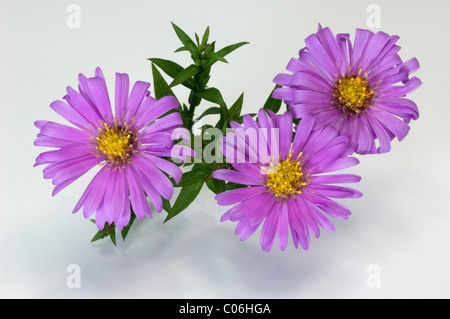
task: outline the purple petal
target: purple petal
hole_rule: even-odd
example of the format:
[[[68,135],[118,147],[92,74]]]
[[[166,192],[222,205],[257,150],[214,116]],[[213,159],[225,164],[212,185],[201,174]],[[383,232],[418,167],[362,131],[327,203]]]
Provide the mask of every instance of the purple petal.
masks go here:
[[[115,114],[116,118],[120,121],[124,120],[125,114],[125,110],[129,96],[129,76],[124,73],[116,73],[115,92]]]
[[[106,188],[109,183],[110,185],[110,176],[109,171],[110,169],[106,164],[94,177],[88,187],[90,190],[89,194],[84,201],[83,206],[83,213],[85,218],[89,218],[99,207],[102,202],[106,192]]]
[[[280,136],[279,140],[280,154],[281,159],[287,159],[289,155],[292,141],[293,127],[292,128],[293,122],[292,117],[289,112],[285,112],[283,115],[279,115],[276,117],[277,123],[279,130]]]
[[[308,191],[316,192],[316,193],[326,197],[339,198],[358,198],[362,197],[362,193],[359,191],[350,188],[339,186],[326,185],[316,184],[309,184],[308,187]]]
[[[241,172],[225,169],[221,169],[213,172],[212,177],[218,179],[236,183],[244,185],[263,185],[263,181],[260,179],[256,178],[253,176],[245,174]]]
[[[281,214],[282,206],[280,203],[276,203],[272,208],[267,215],[262,228],[260,240],[260,243],[264,251],[269,252],[273,245],[275,238],[276,233],[278,226],[278,222],[280,214]]]
[[[76,110],[80,114],[90,123],[91,123],[94,128],[98,126],[102,118],[97,109],[92,107],[85,99],[81,94],[70,87],[67,87],[67,94],[64,98],[70,106]]]
[[[333,175],[328,175],[314,176],[312,180],[312,182],[319,184],[326,184],[355,183],[359,182],[361,179],[361,177],[357,175],[349,174],[335,174]]]
[[[134,85],[131,91],[125,110],[125,120],[128,124],[136,114],[144,99],[149,93],[147,90],[149,88],[150,84],[146,82],[141,81],[137,81]],[[150,123],[145,123],[148,124]]]
[[[134,164],[154,186],[155,189],[166,199],[171,199],[174,191],[173,186],[169,179],[160,171],[153,166],[151,162],[147,161],[144,156],[141,154],[133,157],[133,162]]]
[[[241,202],[246,201],[261,194],[262,193],[267,191],[267,187],[248,187],[244,188],[240,188],[232,190],[227,191],[219,194],[215,196],[218,204],[224,206],[229,205],[233,205]]]
[[[150,208],[145,195],[144,191],[134,175],[133,171],[127,168],[126,172],[126,178],[129,191],[130,195],[130,201],[137,218],[141,220],[146,216],[152,219]]]
[[[113,116],[109,97],[104,78],[100,77],[87,78],[87,84],[92,98],[92,102],[95,104],[101,115],[105,121],[109,125],[107,126],[112,126],[113,122]]]
[[[142,127],[151,123],[157,119],[171,110],[179,108],[179,104],[175,97],[171,96],[167,96],[155,101],[153,98],[149,97],[146,99],[138,113],[136,123],[136,127]]]
[[[282,203],[282,206],[278,222],[277,237],[278,244],[280,249],[283,251],[286,249],[288,241],[289,233],[289,223],[288,208],[286,203]]]
[[[65,119],[76,126],[84,130],[85,128],[89,127],[89,122],[78,112],[70,106],[64,102],[62,101],[55,101],[50,104],[51,108],[57,113]]]

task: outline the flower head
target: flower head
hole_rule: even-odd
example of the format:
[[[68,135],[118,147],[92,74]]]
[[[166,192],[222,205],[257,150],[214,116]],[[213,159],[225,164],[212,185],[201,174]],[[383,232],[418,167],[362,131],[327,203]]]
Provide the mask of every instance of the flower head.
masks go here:
[[[276,238],[280,249],[284,250],[287,245],[290,230],[295,247],[309,248],[310,232],[317,238],[320,233],[319,226],[332,232],[336,228],[324,214],[340,219],[347,219],[350,214],[349,209],[329,198],[357,198],[363,195],[359,191],[334,184],[359,182],[361,177],[350,174],[324,174],[350,167],[360,163],[357,159],[349,156],[352,152],[348,145],[348,137],[339,135],[337,130],[331,126],[314,130],[315,117],[305,116],[297,127],[294,137],[292,116],[289,112],[279,115],[261,109],[258,114],[258,120],[254,121],[249,115],[244,115],[243,126],[231,122],[234,131],[226,135],[223,148],[226,156],[231,163],[232,169],[219,169],[212,174],[214,178],[236,183],[246,186],[218,194],[216,198],[219,205],[236,205],[222,216],[221,221],[229,220],[238,222],[235,233],[240,235],[241,240],[248,239],[263,222],[260,241],[263,250],[270,251]],[[248,131],[258,130],[257,138],[252,138]],[[236,157],[244,159],[239,161],[232,161]]]
[[[162,157],[171,157],[173,144],[170,132],[182,124],[180,114],[176,112],[162,116],[179,106],[177,100],[170,96],[157,100],[150,96],[149,83],[137,81],[129,92],[129,78],[127,74],[116,73],[115,102],[115,116],[113,114],[105,79],[101,69],[97,67],[94,77],[89,78],[79,74],[79,92],[68,86],[65,101],[56,101],[50,104],[51,108],[74,126],[69,126],[48,121],[36,121],[35,125],[40,131],[34,144],[38,146],[57,148],[41,153],[36,159],[35,166],[45,164],[44,178],[51,179],[54,185],[53,196],[96,166],[101,167],[88,186],[74,209],[74,213],[83,208],[83,214],[87,219],[96,212],[95,219],[99,230],[103,229],[105,223],[115,224],[120,230],[129,223],[132,208],[136,216],[141,220],[145,216],[152,217],[147,197],[159,213],[162,209],[162,197],[169,199],[173,196],[173,184],[164,173],[171,175],[177,183],[181,178],[182,172],[178,166]]]
[[[274,82],[284,87],[275,90],[273,97],[284,100],[295,117],[301,118],[310,113],[316,117],[315,128],[331,125],[341,133],[350,137],[350,144],[355,152],[359,154],[385,153],[390,150],[392,141],[396,136],[400,141],[409,133],[409,121],[420,117],[416,103],[404,97],[422,85],[417,77],[410,78],[411,74],[420,68],[416,58],[403,62],[397,53],[401,49],[396,43],[399,37],[380,32],[374,33],[368,30],[357,29],[353,44],[348,34],[338,34],[334,36],[330,28],[319,28],[318,32],[309,36],[305,41],[306,47],[300,51],[298,59],[291,59],[286,69],[293,74],[280,74],[275,77]]]

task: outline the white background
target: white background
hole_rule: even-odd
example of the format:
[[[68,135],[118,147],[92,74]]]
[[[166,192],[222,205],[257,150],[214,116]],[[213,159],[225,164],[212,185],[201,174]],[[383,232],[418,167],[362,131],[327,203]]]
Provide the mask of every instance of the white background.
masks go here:
[[[0,105],[2,118],[0,128],[1,157],[0,212],[0,297],[5,298],[449,298],[449,243],[450,201],[449,142],[450,88],[448,79],[450,50],[448,38],[450,1],[252,1],[248,0],[168,1],[32,1],[0,0]],[[251,42],[227,57],[229,64],[216,63],[210,85],[220,89],[230,105],[245,91],[244,112],[255,112],[261,107],[274,85],[271,80],[304,45],[304,38],[317,30],[317,25],[330,26],[335,33],[354,33],[355,27],[367,28],[367,6],[375,2],[381,9],[381,31],[399,35],[400,55],[405,60],[417,56],[422,66],[416,75],[422,79],[424,85],[410,96],[418,105],[422,116],[411,124],[410,134],[401,142],[394,140],[390,154],[359,157],[362,163],[348,171],[362,176],[362,181],[356,187],[364,193],[363,198],[342,201],[353,213],[348,221],[335,221],[336,232],[324,231],[319,239],[312,238],[310,251],[295,250],[290,240],[287,251],[282,252],[275,246],[269,254],[261,251],[258,232],[244,243],[233,233],[235,223],[219,223],[220,216],[228,209],[217,205],[211,193],[206,187],[195,202],[179,216],[163,225],[166,212],[134,225],[125,243],[119,238],[115,248],[109,239],[91,244],[90,240],[96,232],[95,225],[72,210],[93,174],[88,174],[52,198],[52,182],[42,179],[42,167],[33,168],[35,156],[45,150],[32,145],[37,132],[32,122],[41,119],[65,122],[48,107],[52,101],[62,98],[68,85],[76,87],[78,73],[92,75],[96,66],[102,67],[113,95],[114,72],[127,72],[132,80],[152,81],[150,57],[169,58],[187,67],[190,59],[185,52],[173,54],[180,45],[171,25],[171,20],[192,36],[196,31],[201,36],[208,25],[217,48],[241,41]],[[66,8],[72,3],[79,5],[81,12],[81,28],[68,29]],[[70,289],[66,283],[68,277],[67,266],[77,264],[81,270],[81,287]],[[368,266],[375,264],[380,271],[380,288],[370,288]],[[186,100],[187,92],[178,86],[174,91],[181,100]],[[210,105],[202,103],[199,112]]]

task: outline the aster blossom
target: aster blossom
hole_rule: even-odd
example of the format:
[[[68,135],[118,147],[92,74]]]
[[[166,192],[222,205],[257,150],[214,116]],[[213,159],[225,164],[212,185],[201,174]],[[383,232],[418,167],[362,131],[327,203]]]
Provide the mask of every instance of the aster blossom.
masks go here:
[[[274,82],[283,87],[274,91],[273,97],[284,100],[295,117],[300,118],[310,113],[316,117],[315,127],[334,126],[340,133],[350,137],[350,145],[357,154],[385,153],[391,150],[391,142],[396,136],[400,142],[408,134],[410,121],[418,119],[419,113],[416,103],[404,97],[418,88],[422,82],[416,77],[409,76],[420,68],[417,58],[403,62],[398,53],[401,47],[396,44],[400,37],[380,32],[374,32],[357,28],[353,44],[348,34],[339,34],[335,36],[329,28],[323,28],[319,25],[318,32],[309,36],[305,41],[306,47],[300,50],[298,59],[293,57],[286,67],[290,74],[282,73],[274,77]]]
[[[172,183],[166,175],[170,176],[178,183],[183,175],[178,166],[162,157],[170,157],[173,144],[171,137],[172,130],[182,125],[180,114],[175,112],[162,116],[180,105],[172,95],[157,100],[150,96],[149,89],[150,83],[138,81],[130,88],[129,75],[122,73],[116,73],[114,115],[102,69],[96,68],[94,77],[88,78],[80,73],[78,91],[68,86],[64,101],[54,101],[50,106],[53,110],[74,126],[70,126],[49,121],[36,121],[35,125],[40,131],[34,144],[38,146],[56,148],[42,153],[37,157],[35,165],[47,165],[43,170],[44,178],[51,179],[54,185],[53,196],[95,167],[101,167],[89,184],[73,210],[74,214],[82,208],[85,219],[95,214],[95,222],[101,231],[106,224],[114,225],[121,230],[129,223],[132,210],[138,219],[146,217],[153,218],[147,197],[159,213],[162,209],[162,197],[169,200],[174,192]]]
[[[349,137],[339,134],[336,128],[330,126],[314,130],[315,117],[305,116],[293,132],[293,117],[289,111],[278,115],[273,112],[259,109],[257,122],[248,115],[244,115],[242,126],[235,122],[230,122],[234,132],[228,132],[223,142],[223,151],[231,165],[231,169],[222,169],[214,171],[213,178],[247,186],[231,190],[216,195],[217,203],[222,206],[236,205],[223,214],[221,221],[238,222],[235,229],[241,240],[246,240],[263,224],[261,232],[260,243],[263,250],[270,251],[276,239],[281,250],[286,250],[290,231],[295,248],[299,245],[307,251],[310,244],[310,233],[316,237],[320,235],[319,227],[331,231],[335,231],[335,226],[325,215],[340,219],[347,219],[351,213],[349,209],[330,198],[360,198],[362,193],[354,189],[333,184],[360,182],[360,177],[352,174],[326,174],[359,164],[359,160],[349,155],[353,152],[348,144]],[[267,133],[258,134],[258,142],[242,133],[250,130],[254,130]],[[241,140],[245,147],[235,147],[240,143],[229,142]],[[241,155],[244,160],[236,161],[237,155]]]

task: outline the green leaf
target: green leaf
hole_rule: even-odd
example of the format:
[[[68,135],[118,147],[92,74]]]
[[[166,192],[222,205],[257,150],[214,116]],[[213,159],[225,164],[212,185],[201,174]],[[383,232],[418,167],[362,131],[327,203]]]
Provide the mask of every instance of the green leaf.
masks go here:
[[[273,98],[272,96],[275,89],[280,88],[282,87],[280,85],[276,85],[275,87],[270,94],[263,107],[263,109],[268,109],[276,113],[278,112],[281,106],[282,102],[282,100]]]
[[[105,238],[107,236],[104,232],[100,231],[99,230],[93,238],[92,238],[91,242],[95,242],[95,241]]]
[[[195,33],[195,37],[197,45],[197,47],[200,46],[200,42],[199,37],[197,33]]]
[[[127,226],[126,226],[122,229],[121,233],[123,240],[125,240],[127,236],[132,225],[136,218],[136,216],[133,210],[131,210],[131,214],[130,221]]]
[[[169,213],[171,209],[171,205],[170,201],[162,197],[163,207],[164,210]]]
[[[242,109],[244,94],[243,92],[240,96],[232,106],[230,107],[229,112],[229,117],[231,121],[234,120],[238,119],[240,116],[240,114]]]
[[[225,191],[226,189],[225,181],[221,180],[213,179],[215,178],[211,178],[206,181],[206,183],[207,187],[213,192],[216,194],[219,194]]]
[[[175,96],[173,92],[154,64],[152,63],[153,84],[155,93],[155,99],[159,99],[165,96]]]
[[[201,181],[196,183],[182,188],[172,208],[169,213],[164,222],[166,222],[172,218],[180,213],[190,205],[199,194],[204,183],[205,182]]]
[[[188,50],[193,54],[195,54],[197,51],[197,47],[193,41],[185,32],[172,22],[172,25],[178,37],[182,43],[183,43],[187,50]]]
[[[249,43],[250,42],[240,42],[235,44],[227,46],[216,52],[215,53],[223,58],[230,53],[242,46]],[[210,67],[218,60],[213,59],[209,61],[209,63],[204,67],[206,68]]]
[[[228,61],[223,57],[219,54],[215,52],[210,52],[209,55],[210,58],[226,63],[228,63]]]
[[[114,245],[117,246],[116,241],[116,234],[114,229],[110,234],[110,238]]]
[[[210,30],[209,25],[206,29],[204,34],[202,38],[201,46],[202,46],[206,45],[209,38],[209,36]]]
[[[173,87],[186,81],[187,81],[197,74],[200,70],[201,69],[194,65],[190,65],[185,69],[178,73],[178,75],[177,75],[169,86],[169,87]]]
[[[215,114],[220,114],[220,108],[218,107],[211,107],[209,108],[202,113],[196,120],[199,120],[205,116]]]
[[[181,47],[175,50],[174,53],[185,51],[189,51],[187,48],[183,46],[184,47]]]
[[[219,123],[221,128],[223,123],[227,124],[230,118],[228,110],[223,98],[219,90],[215,88],[209,88],[196,92],[196,95],[210,102],[218,104],[220,107],[220,118]]]
[[[163,71],[173,79],[177,77],[179,73],[183,71],[184,69],[183,67],[176,63],[172,61],[164,59],[158,58],[151,58],[147,60],[149,60],[159,67]],[[189,79],[181,84],[185,86],[190,89],[194,89],[194,85],[193,80]]]
[[[177,185],[174,186],[178,187],[182,187],[189,186],[195,184],[199,182],[204,182],[207,177],[212,173],[213,169],[212,165],[204,163],[197,163],[192,167],[191,171],[190,171],[183,173],[182,179],[180,181]]]
[[[222,96],[220,92],[217,88],[208,88],[203,90],[195,92],[195,94],[208,101],[217,104],[222,107],[225,106],[226,108],[226,105]]]

